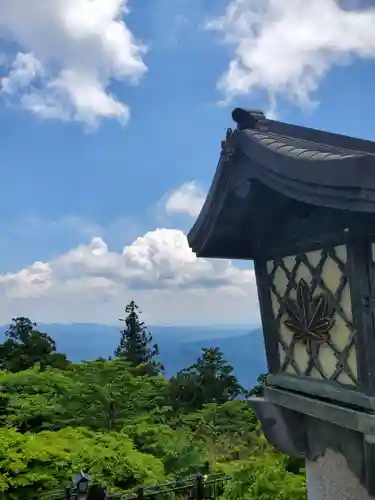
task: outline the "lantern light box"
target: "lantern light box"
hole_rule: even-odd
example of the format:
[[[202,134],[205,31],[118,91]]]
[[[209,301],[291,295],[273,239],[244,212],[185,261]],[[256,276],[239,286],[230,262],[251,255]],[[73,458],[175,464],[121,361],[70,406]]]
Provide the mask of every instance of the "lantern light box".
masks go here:
[[[375,143],[266,119],[262,112],[237,108],[231,113],[238,129],[229,129],[223,142],[219,164],[204,206],[188,237],[191,248],[200,257],[253,260],[254,264],[269,374],[267,378],[268,395],[276,400],[283,390],[365,409],[375,410]]]

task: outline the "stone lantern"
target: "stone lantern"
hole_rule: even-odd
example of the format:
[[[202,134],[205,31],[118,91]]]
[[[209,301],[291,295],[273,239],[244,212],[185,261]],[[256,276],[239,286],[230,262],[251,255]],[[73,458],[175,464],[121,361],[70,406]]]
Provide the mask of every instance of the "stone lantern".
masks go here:
[[[237,108],[231,113],[238,129],[228,130],[215,176],[204,206],[188,237],[191,248],[200,257],[253,260],[255,272],[269,374],[263,398],[252,398],[251,404],[262,424],[266,437],[281,451],[306,458],[310,498],[323,498],[323,489],[331,488],[329,498],[368,498],[375,493],[375,143],[266,119],[262,112]],[[339,477],[347,467],[346,484]]]
[[[78,499],[82,500],[86,499],[89,493],[89,489],[91,480],[91,476],[88,474],[82,471],[81,471],[73,477],[72,483],[73,487],[76,492],[76,495]]]

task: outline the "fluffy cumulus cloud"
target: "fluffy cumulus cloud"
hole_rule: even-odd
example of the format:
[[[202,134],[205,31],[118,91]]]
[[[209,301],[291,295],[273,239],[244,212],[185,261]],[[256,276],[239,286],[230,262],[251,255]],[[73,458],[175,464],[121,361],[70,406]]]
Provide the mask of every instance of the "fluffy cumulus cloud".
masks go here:
[[[48,262],[36,262],[27,268],[0,276],[0,320],[7,321],[13,314],[26,314],[49,321],[106,321],[115,320],[127,300],[133,299],[138,300],[152,322],[175,323],[218,323],[255,322],[258,318],[254,270],[237,268],[230,261],[198,259],[190,249],[183,231],[172,229],[155,229],[138,238],[130,245],[124,247],[121,253],[110,251],[104,240],[99,237],[93,238],[89,244],[81,245]]]
[[[192,217],[198,216],[204,203],[206,196],[205,191],[200,187],[196,181],[183,183],[180,187],[173,190],[169,193],[166,196],[162,201],[163,208],[168,215],[177,214],[186,214]]]
[[[0,59],[3,74],[0,80],[0,93],[10,102],[17,104],[41,117],[80,121],[91,127],[96,125],[101,118],[115,118],[126,124],[129,117],[129,108],[109,92],[109,86],[113,80],[137,82],[147,69],[143,59],[145,47],[137,41],[124,20],[128,11],[127,0],[55,0],[51,1],[37,0],[28,1],[18,0],[0,0],[0,37],[8,49],[6,56]]]
[[[322,79],[333,65],[346,63],[354,57],[375,58],[375,7],[365,8],[360,6],[364,4],[358,1],[320,0],[309,1],[303,0],[230,0],[222,16],[212,20],[207,24],[206,28],[220,33],[222,41],[231,47],[231,58],[228,69],[219,80],[218,87],[224,94],[227,101],[237,96],[248,94],[256,90],[266,91],[273,106],[279,93],[302,106],[311,105],[313,92],[317,89]]]

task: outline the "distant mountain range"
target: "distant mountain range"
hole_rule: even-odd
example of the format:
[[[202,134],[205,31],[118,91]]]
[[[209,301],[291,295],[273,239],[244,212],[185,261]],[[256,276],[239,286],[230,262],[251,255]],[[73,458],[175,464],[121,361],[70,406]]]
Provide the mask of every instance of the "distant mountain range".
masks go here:
[[[250,331],[244,327],[212,327],[154,326],[149,327],[154,342],[158,344],[160,352],[160,361],[165,365],[165,373],[168,378],[179,370],[188,366],[195,362],[202,348],[219,346],[229,363],[234,367],[235,374],[243,386],[249,388],[253,386],[259,374],[266,372],[266,365],[263,341],[262,330],[258,327]],[[51,335],[55,340],[58,351],[66,353],[69,359],[75,362],[112,356],[120,338],[120,327],[108,325],[84,323],[68,324],[53,323],[51,324],[38,324],[39,329]],[[0,342],[4,337],[5,325],[0,325]]]

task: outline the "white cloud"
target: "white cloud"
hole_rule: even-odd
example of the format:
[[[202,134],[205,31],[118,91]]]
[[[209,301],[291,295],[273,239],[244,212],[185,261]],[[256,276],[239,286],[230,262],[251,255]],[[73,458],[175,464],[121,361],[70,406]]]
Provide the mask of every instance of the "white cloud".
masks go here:
[[[43,74],[43,69],[41,63],[31,54],[18,53],[13,61],[12,68],[7,77],[3,77],[1,81],[2,87],[2,91],[9,94],[13,94],[28,87],[31,81]]]
[[[206,194],[203,189],[199,186],[197,182],[194,181],[185,183],[176,189],[167,194],[162,201],[163,208],[168,215],[175,214],[186,214],[192,217],[198,216],[201,210],[205,200]]]
[[[182,231],[170,229],[156,229],[137,239],[120,253],[110,251],[104,240],[99,237],[93,238],[89,244],[79,246],[49,262],[36,262],[26,269],[0,276],[0,321],[8,321],[13,314],[27,314],[40,321],[112,321],[116,319],[126,301],[132,298],[139,301],[143,310],[148,313],[149,322],[180,323],[212,323],[225,322],[230,323],[241,322],[254,323],[258,318],[255,279],[253,269],[240,269],[232,265],[231,261],[198,259],[188,246],[186,237]]]
[[[21,299],[30,297],[37,298],[41,297],[49,291],[52,285],[53,273],[50,263],[38,262],[34,262],[29,268],[23,269],[16,273],[11,273],[4,276],[0,276],[0,283],[6,286],[5,292],[8,297]]]
[[[142,59],[145,49],[134,37],[123,18],[128,11],[128,0],[55,0],[47,2],[43,0],[0,0],[0,36],[8,45],[9,50],[14,43],[17,49],[7,75],[0,79],[0,90],[4,97],[41,117],[83,122],[90,127],[96,126],[101,118],[116,118],[125,124],[129,118],[129,107],[110,93],[109,86],[113,80],[137,82],[147,69]]]
[[[211,21],[206,25],[206,29],[218,31],[222,36],[222,41],[231,47],[231,59],[227,70],[218,81],[218,87],[224,94],[227,102],[236,97],[260,90],[268,93],[272,111],[275,98],[280,94],[302,106],[312,105],[312,95],[324,77],[333,65],[348,63],[353,57],[364,58],[375,58],[375,8],[360,9],[357,2],[351,4],[352,10],[344,10],[343,3],[333,0],[231,0],[222,16]]]

